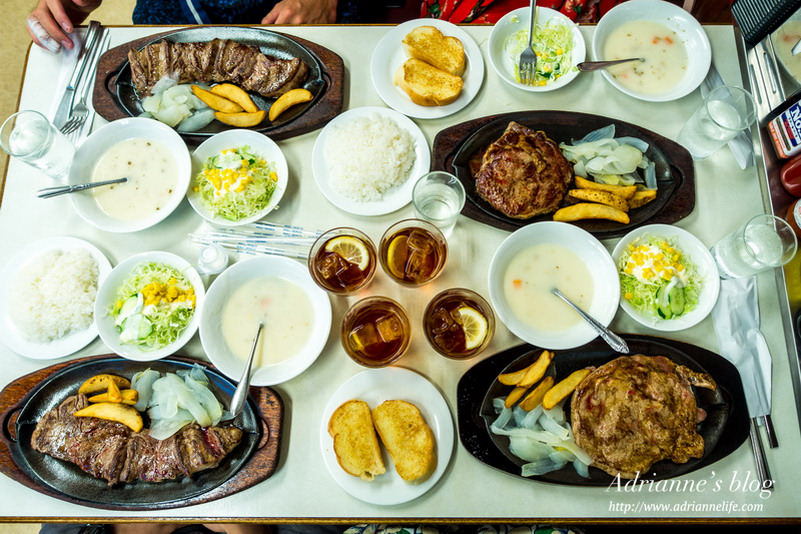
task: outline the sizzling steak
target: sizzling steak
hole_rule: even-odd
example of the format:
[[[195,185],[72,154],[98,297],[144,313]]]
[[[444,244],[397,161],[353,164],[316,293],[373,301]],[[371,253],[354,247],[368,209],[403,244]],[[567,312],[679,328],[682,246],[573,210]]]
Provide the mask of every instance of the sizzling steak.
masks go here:
[[[475,176],[477,193],[496,209],[511,217],[525,219],[537,215],[556,211],[564,198],[573,178],[572,166],[559,149],[557,144],[540,131],[535,131],[516,122],[510,122],[502,136],[491,144],[484,153],[481,166]]]
[[[709,376],[675,364],[664,356],[635,355],[620,357],[594,370],[579,385],[572,396],[571,409],[572,426],[577,444],[593,458],[593,464],[613,476],[619,475],[623,478],[634,478],[637,472],[644,475],[654,462],[668,458],[677,463],[686,463],[691,458],[700,458],[704,451],[704,439],[696,432],[697,423],[706,416],[697,406],[691,386],[703,387],[713,390],[717,387]]]
[[[276,97],[294,88],[300,87],[308,75],[309,67],[297,57],[287,60],[264,55],[257,47],[226,40],[215,39],[209,42],[174,43],[164,40],[146,46],[140,51],[130,50],[128,54],[134,86],[141,95],[147,95],[159,79],[165,76],[177,77],[179,83],[198,82],[228,82],[238,85],[246,90],[258,93],[265,97]]]
[[[199,471],[216,467],[224,457],[236,447],[242,438],[242,431],[234,426],[200,428],[196,423],[186,426],[168,439],[158,440],[150,436],[148,430],[136,433],[121,423],[89,417],[73,417],[73,413],[88,405],[87,396],[80,394],[68,398],[40,419],[31,437],[31,445],[36,450],[62,460],[72,462],[91,475],[108,481],[109,485],[139,480],[155,482],[189,476]]]

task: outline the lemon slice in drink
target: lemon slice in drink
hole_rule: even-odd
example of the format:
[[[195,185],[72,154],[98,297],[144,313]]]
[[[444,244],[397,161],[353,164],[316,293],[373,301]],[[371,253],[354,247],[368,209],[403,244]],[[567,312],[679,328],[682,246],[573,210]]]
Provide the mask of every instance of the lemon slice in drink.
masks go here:
[[[368,268],[370,260],[370,256],[366,245],[359,239],[349,236],[338,236],[328,241],[325,245],[325,251],[338,254],[344,259],[350,263],[355,264],[362,272]]]
[[[461,306],[457,311],[461,319],[462,328],[465,336],[465,346],[466,350],[471,350],[480,346],[483,342],[487,334],[488,326],[486,318],[476,309],[468,306]]]

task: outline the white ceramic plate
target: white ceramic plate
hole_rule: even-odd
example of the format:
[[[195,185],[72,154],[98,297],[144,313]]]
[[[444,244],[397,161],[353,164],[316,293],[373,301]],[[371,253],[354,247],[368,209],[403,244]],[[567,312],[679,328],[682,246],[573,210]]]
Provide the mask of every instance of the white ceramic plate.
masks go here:
[[[435,485],[448,466],[454,445],[454,424],[448,405],[439,390],[424,377],[412,371],[396,367],[388,367],[363,371],[348,380],[339,387],[329,400],[323,414],[320,433],[322,454],[327,468],[334,480],[349,494],[365,502],[380,505],[393,505],[407,502],[424,494]],[[333,439],[328,433],[328,421],[338,406],[351,399],[363,400],[373,409],[386,400],[403,400],[415,404],[434,434],[436,444],[437,462],[434,472],[420,484],[410,484],[403,481],[397,473],[391,460],[382,445],[386,472],[369,482],[345,472],[338,463],[333,448]]]
[[[263,208],[249,217],[237,221],[233,221],[213,214],[203,205],[201,195],[197,193],[190,187],[187,192],[187,197],[192,207],[201,217],[214,224],[221,226],[236,226],[251,223],[261,219],[275,208],[281,199],[286,189],[288,180],[288,168],[286,160],[282,152],[276,143],[265,135],[252,130],[240,129],[233,129],[216,134],[199,145],[192,155],[192,177],[196,176],[202,169],[203,165],[208,158],[218,154],[225,149],[249,146],[251,152],[260,156],[267,162],[272,162],[275,166],[277,177],[276,187],[267,205]]]
[[[542,92],[554,90],[565,86],[578,76],[579,71],[575,69],[542,86],[530,86],[518,82],[515,77],[515,69],[518,59],[512,57],[505,52],[506,41],[509,37],[522,30],[528,34],[530,9],[525,7],[509,12],[495,24],[489,37],[488,50],[490,63],[503,81],[515,87],[532,92]],[[577,25],[566,16],[555,10],[538,6],[536,26],[543,26],[549,23],[560,23],[565,24],[572,28],[572,41],[573,45],[571,63],[572,67],[586,59],[586,45],[583,37]]]
[[[717,302],[720,286],[719,273],[713,257],[706,246],[696,237],[690,233],[678,227],[664,224],[654,224],[640,227],[626,234],[617,244],[612,255],[615,265],[617,265],[627,246],[636,240],[645,236],[663,237],[676,243],[678,249],[687,256],[697,269],[701,282],[701,290],[697,306],[691,311],[677,318],[665,319],[649,316],[637,310],[624,298],[620,298],[620,305],[627,314],[641,324],[659,331],[676,331],[689,328],[697,324],[709,314]]]
[[[349,110],[337,116],[322,129],[315,142],[312,154],[312,168],[315,180],[321,192],[332,204],[348,213],[365,216],[381,215],[393,212],[407,205],[412,200],[412,191],[417,179],[429,171],[431,155],[427,140],[418,126],[406,116],[390,109],[381,107],[362,107]],[[400,127],[410,134],[414,143],[415,161],[408,174],[406,181],[386,192],[381,200],[361,202],[345,196],[332,186],[325,157],[325,142],[335,134],[338,128],[359,117],[370,117],[376,115],[391,119]]]
[[[115,353],[127,359],[138,361],[150,361],[159,359],[174,353],[183,347],[191,338],[197,330],[205,293],[204,285],[198,273],[190,263],[175,254],[162,251],[152,251],[131,256],[116,266],[109,274],[99,289],[95,303],[95,319],[101,339]],[[194,288],[196,297],[195,311],[189,324],[174,342],[157,350],[142,350],[135,344],[121,344],[119,340],[119,329],[114,325],[115,319],[110,313],[118,289],[130,275],[134,268],[140,264],[151,262],[166,264],[175,268],[185,276]]]
[[[623,86],[606,70],[602,68],[601,73],[608,82],[623,93],[641,100],[656,102],[670,101],[683,97],[696,89],[705,78],[711,64],[711,46],[707,36],[699,22],[688,12],[676,5],[662,0],[629,0],[614,7],[603,16],[596,27],[592,42],[592,51],[594,60],[604,60],[603,47],[611,33],[623,24],[634,21],[650,21],[662,24],[675,32],[684,45],[687,52],[688,62],[686,73],[681,81],[669,91],[655,94],[644,94],[633,91]]]
[[[483,82],[484,72],[484,65],[481,52],[477,44],[464,30],[447,21],[426,18],[407,21],[389,30],[376,46],[371,58],[371,76],[375,89],[383,101],[392,108],[410,117],[429,119],[445,117],[462,109],[470,103],[477,94]],[[422,106],[414,103],[405,92],[394,84],[395,71],[409,58],[403,49],[402,41],[405,36],[416,27],[425,25],[433,26],[440,30],[444,35],[456,37],[463,43],[466,57],[466,69],[462,76],[464,82],[462,92],[453,103],[442,106]]]
[[[251,376],[251,386],[270,386],[290,380],[304,371],[316,360],[327,342],[331,328],[332,316],[330,301],[327,294],[314,283],[305,265],[289,258],[277,256],[261,256],[238,262],[227,269],[215,279],[209,288],[200,316],[200,338],[204,351],[210,360],[223,374],[235,380],[241,379],[245,362],[233,354],[222,336],[221,317],[228,299],[237,288],[254,279],[270,276],[282,279],[299,286],[308,296],[312,306],[314,317],[311,333],[306,343],[298,353],[276,364],[254,367]]]
[[[584,261],[593,280],[594,294],[587,312],[606,327],[612,321],[618,307],[620,292],[619,280],[615,266],[609,253],[599,240],[583,229],[567,223],[550,221],[545,221],[528,225],[514,232],[503,241],[496,251],[490,263],[488,280],[490,300],[500,321],[521,339],[536,346],[551,349],[566,349],[578,347],[597,337],[597,333],[584,321],[580,319],[571,327],[557,331],[547,331],[535,328],[522,321],[512,310],[505,296],[503,285],[505,274],[510,261],[521,251],[538,244],[558,244],[565,247]],[[559,306],[566,305],[558,301]]]
[[[53,359],[67,356],[83,348],[97,337],[98,331],[94,322],[84,330],[74,332],[62,338],[46,343],[33,342],[23,337],[12,320],[9,307],[9,300],[13,283],[20,270],[26,268],[28,263],[45,253],[55,250],[67,251],[84,249],[88,251],[95,260],[98,268],[98,289],[111,270],[109,260],[92,244],[80,239],[69,237],[51,237],[32,243],[13,256],[0,273],[0,301],[2,308],[0,312],[0,340],[12,350],[20,355],[34,359]]]
[[[189,151],[181,136],[172,128],[154,119],[140,118],[126,118],[110,122],[91,134],[76,152],[69,174],[68,183],[72,185],[90,181],[97,161],[109,148],[127,139],[138,138],[154,139],[167,147],[174,157],[177,170],[177,182],[170,198],[163,208],[144,218],[135,220],[122,220],[111,217],[101,209],[91,192],[75,193],[69,195],[76,211],[83,219],[101,230],[118,233],[134,232],[148,228],[160,222],[172,213],[182,201],[189,185],[191,174],[191,163]]]

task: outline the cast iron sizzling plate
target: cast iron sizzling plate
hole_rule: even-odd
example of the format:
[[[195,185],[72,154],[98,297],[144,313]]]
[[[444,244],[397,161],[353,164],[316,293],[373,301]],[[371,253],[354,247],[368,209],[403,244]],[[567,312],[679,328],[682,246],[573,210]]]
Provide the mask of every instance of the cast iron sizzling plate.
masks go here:
[[[283,59],[298,57],[309,66],[309,74],[303,86],[313,94],[312,101],[291,107],[272,122],[267,119],[258,126],[251,128],[275,139],[280,139],[311,131],[323,125],[342,110],[344,69],[342,59],[335,53],[319,45],[302,39],[263,29],[233,26],[211,26],[185,29],[157,34],[123,44],[104,53],[100,58],[93,99],[95,110],[108,121],[142,114],[141,99],[133,85],[127,55],[130,49],[140,50],[147,45],[164,39],[174,42],[206,42],[216,38],[233,40],[243,44],[257,46],[264,54]],[[216,120],[197,132],[179,132],[185,138],[194,142],[199,142],[216,133],[233,128]],[[275,99],[266,99],[255,93],[250,94],[260,109],[268,109]]]
[[[736,450],[749,435],[749,420],[745,398],[739,374],[735,367],[721,356],[696,346],[673,340],[642,335],[624,335],[633,355],[639,353],[649,356],[663,355],[677,364],[708,373],[718,383],[716,392],[694,387],[698,406],[707,410],[708,416],[699,426],[699,432],[705,440],[705,450],[702,458],[679,464],[666,460],[655,463],[640,479],[659,480],[680,476],[712,464]],[[519,369],[533,362],[543,349],[524,344],[506,350],[480,362],[465,373],[459,381],[457,393],[457,413],[460,439],[465,448],[481,462],[520,477],[520,468],[525,462],[508,452],[508,437],[491,434],[489,427],[496,417],[492,404],[493,398],[507,395],[513,387],[500,384],[496,379],[499,374]],[[549,373],[554,374],[557,381],[564,378],[572,371],[589,366],[599,366],[618,357],[601,339],[575,349],[556,352]],[[559,470],[541,476],[525,477],[532,480],[565,485],[590,486],[608,486],[616,479],[599,469],[590,467],[590,478],[586,479],[577,474],[570,464]],[[569,413],[569,399],[566,405]]]
[[[551,139],[558,143],[581,139],[585,134],[613,123],[616,128],[615,137],[632,136],[646,141],[650,146],[646,154],[655,163],[658,186],[657,198],[644,206],[630,211],[630,223],[624,224],[606,220],[586,220],[573,223],[601,239],[618,237],[643,224],[672,223],[689,215],[695,205],[694,170],[692,158],[682,146],[649,130],[623,121],[591,114],[561,111],[523,111],[474,119],[442,130],[436,135],[433,146],[432,169],[453,172],[465,187],[467,200],[461,214],[476,220],[511,232],[530,223],[552,219],[552,213],[525,219],[517,219],[507,216],[494,208],[477,193],[470,163],[475,158],[478,162],[489,144],[498,139],[512,120],[536,130],[542,130]]]
[[[210,501],[242,490],[269,477],[274,470],[277,461],[282,405],[276,394],[267,388],[251,389],[251,395],[236,423],[243,431],[243,441],[215,468],[196,473],[192,477],[158,483],[137,482],[108,486],[106,481],[92,477],[70,462],[62,461],[34,450],[30,444],[30,438],[38,420],[44,413],[57,406],[68,396],[76,394],[79,385],[90,376],[101,373],[116,374],[130,378],[133,374],[149,367],[164,372],[191,368],[196,362],[204,366],[212,388],[218,398],[227,406],[236,386],[209,365],[188,358],[174,357],[151,362],[137,362],[110,355],[79,360],[55,365],[14,381],[0,392],[0,412],[3,422],[0,450],[0,471],[19,482],[40,492],[64,500],[98,508],[121,510],[148,510],[180,507]]]

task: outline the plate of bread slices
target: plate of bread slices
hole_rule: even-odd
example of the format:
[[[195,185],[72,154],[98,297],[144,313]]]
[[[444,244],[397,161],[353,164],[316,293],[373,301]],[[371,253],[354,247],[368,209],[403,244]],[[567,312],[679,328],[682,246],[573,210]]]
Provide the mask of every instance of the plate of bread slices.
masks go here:
[[[401,24],[393,28],[380,40],[373,53],[371,61],[371,75],[374,86],[379,95],[388,106],[408,116],[418,118],[441,118],[459,111],[472,101],[482,85],[484,74],[484,62],[478,45],[464,30],[449,22],[437,19],[415,19]]]
[[[454,445],[453,419],[445,399],[436,387],[424,377],[410,370],[394,367],[362,371],[343,383],[331,397],[323,415],[321,429],[321,448],[326,466],[334,480],[349,494],[365,502],[380,505],[394,505],[410,501],[422,495],[435,485],[448,466]]]

